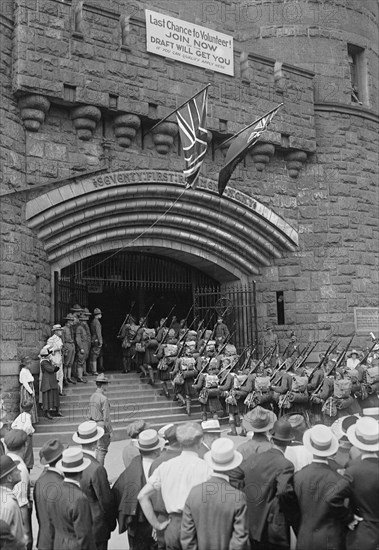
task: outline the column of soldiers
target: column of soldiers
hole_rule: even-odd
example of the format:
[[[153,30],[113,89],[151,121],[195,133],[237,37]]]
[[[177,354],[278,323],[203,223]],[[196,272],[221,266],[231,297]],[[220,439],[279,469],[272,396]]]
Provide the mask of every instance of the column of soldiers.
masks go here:
[[[280,353],[278,339],[271,324],[267,326],[263,340],[261,360],[254,359],[255,350],[247,348],[238,355],[227,327],[220,316],[213,330],[201,329],[195,330],[183,323],[177,331],[167,324],[167,318],[162,318],[156,330],[146,328],[147,321],[146,316],[141,318],[138,326],[130,315],[120,334],[122,340],[124,373],[137,368],[150,385],[161,382],[162,394],[183,406],[189,416],[193,400],[198,399],[201,405],[202,420],[228,415],[231,435],[237,435],[237,428],[241,426],[241,435],[245,435],[241,425],[241,416],[259,405],[272,411],[279,417],[289,412],[304,414],[311,424],[319,422],[329,426],[340,417],[360,412],[363,407],[378,405],[379,377],[378,346],[375,342],[365,354],[350,348],[351,340],[343,346],[333,341],[324,353],[319,354],[319,362],[311,368],[308,362],[318,343],[310,342],[304,346],[300,345],[293,331],[285,349]]]

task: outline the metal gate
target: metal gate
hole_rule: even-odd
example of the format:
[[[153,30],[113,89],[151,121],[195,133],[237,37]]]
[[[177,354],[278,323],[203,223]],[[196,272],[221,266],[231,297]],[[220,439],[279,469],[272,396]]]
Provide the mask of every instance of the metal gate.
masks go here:
[[[79,282],[73,278],[69,279],[61,279],[58,272],[54,272],[54,322],[64,323],[64,318],[74,304],[78,304],[83,307],[88,307],[88,289],[86,283]]]
[[[204,325],[212,330],[217,320],[217,316],[220,315],[224,317],[224,321],[232,333],[234,332],[231,342],[235,344],[238,352],[241,352],[246,346],[251,345],[256,347],[256,357],[258,353],[258,339],[257,318],[256,295],[255,281],[248,285],[235,285],[224,290],[217,287],[204,287],[196,288],[194,295],[194,314],[204,321]]]

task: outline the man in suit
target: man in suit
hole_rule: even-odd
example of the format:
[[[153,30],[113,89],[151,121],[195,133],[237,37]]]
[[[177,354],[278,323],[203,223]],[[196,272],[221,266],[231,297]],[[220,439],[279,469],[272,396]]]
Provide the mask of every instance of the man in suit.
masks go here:
[[[96,421],[87,421],[80,424],[77,431],[73,436],[73,441],[81,445],[83,451],[83,455],[90,460],[90,465],[83,471],[80,482],[80,486],[82,490],[87,497],[90,505],[93,528],[93,532],[96,544],[96,550],[107,550],[108,542],[112,532],[116,526],[116,512],[106,471],[103,465],[98,462],[95,457],[97,442],[104,434],[104,428],[97,426]]]
[[[345,542],[346,528],[340,520],[340,515],[337,509],[332,509],[327,501],[327,497],[332,494],[341,477],[329,464],[327,458],[334,455],[338,449],[338,439],[326,425],[316,425],[304,432],[303,440],[304,448],[313,455],[312,463],[306,466],[296,473],[294,477],[294,485],[298,503],[298,517],[295,523],[294,528],[297,533],[297,550],[319,550],[323,548],[333,548],[333,550],[344,550]]]
[[[272,448],[262,453],[256,453],[249,456],[247,460],[243,462],[242,467],[245,473],[245,491],[247,499],[247,511],[249,530],[249,537],[252,550],[268,550],[289,549],[289,518],[284,516],[284,511],[290,511],[296,501],[293,486],[293,479],[294,469],[293,464],[284,457],[286,447],[292,440],[291,425],[282,419],[275,422],[271,436]]]
[[[16,545],[10,548],[13,550],[26,550],[26,540],[22,517],[19,505],[13,491],[14,487],[21,481],[21,475],[16,462],[6,455],[0,456],[0,500],[1,498],[0,514],[1,530],[5,529],[9,534],[8,538]]]
[[[117,508],[118,513],[119,533],[128,532],[129,545],[131,550],[149,550],[155,545],[152,535],[152,529],[144,514],[143,510],[138,501],[137,496],[140,490],[145,486],[149,473],[151,467],[154,461],[160,454],[164,441],[154,429],[146,429],[141,432],[134,444],[124,456],[125,469],[121,474],[113,486],[112,491]]]
[[[246,432],[252,434],[251,439],[241,444],[237,449],[242,455],[244,460],[247,460],[250,455],[264,452],[270,449],[272,445],[271,442],[267,436],[268,432],[272,429],[277,419],[276,415],[271,411],[265,409],[259,405],[243,416],[242,425]]]
[[[52,500],[51,505],[48,510],[48,519],[54,527],[54,543],[53,550],[60,550],[64,549],[77,550],[94,550],[96,546],[93,534],[93,527],[90,506],[87,498],[80,488],[80,481],[82,473],[90,464],[90,460],[84,457],[81,448],[76,446],[65,449],[62,454],[62,458],[56,464],[56,468],[64,474],[64,479],[61,486],[60,497]]]
[[[207,481],[192,488],[187,498],[183,512],[180,540],[183,550],[208,550],[212,548],[219,550],[246,550],[248,545],[247,512],[246,498],[244,494],[229,483],[229,472],[239,466],[242,461],[242,456],[239,452],[235,451],[233,442],[227,438],[219,438],[212,443],[211,450],[204,455],[204,459],[213,471],[212,477]]]
[[[63,480],[63,474],[56,467],[56,463],[61,459],[64,447],[60,440],[55,438],[47,441],[42,447],[39,452],[40,462],[47,466],[37,480],[35,484],[33,495],[39,528],[37,542],[37,546],[38,550],[49,550],[53,548],[54,538],[54,526],[49,520],[48,510],[53,500],[59,497]]]
[[[342,478],[333,492],[327,498],[329,505],[341,515],[341,519],[349,528],[346,538],[346,550],[377,550],[379,538],[378,504],[379,484],[379,423],[372,417],[363,417],[347,429],[347,436],[352,445],[362,451],[361,456],[349,463]],[[348,499],[353,512],[348,511],[345,507],[345,499]]]

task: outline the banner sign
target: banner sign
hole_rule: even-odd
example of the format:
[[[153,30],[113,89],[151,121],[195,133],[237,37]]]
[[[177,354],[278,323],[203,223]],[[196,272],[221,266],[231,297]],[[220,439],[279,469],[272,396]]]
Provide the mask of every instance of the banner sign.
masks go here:
[[[146,29],[147,51],[159,55],[189,64],[233,76],[234,72],[233,37],[201,26],[148,10],[145,10],[146,18]]]

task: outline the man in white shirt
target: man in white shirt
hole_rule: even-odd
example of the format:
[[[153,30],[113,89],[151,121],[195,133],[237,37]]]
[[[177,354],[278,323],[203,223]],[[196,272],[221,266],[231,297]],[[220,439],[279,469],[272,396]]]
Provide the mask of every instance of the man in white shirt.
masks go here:
[[[165,530],[164,535],[167,550],[181,550],[180,537],[180,530],[183,511],[186,500],[193,487],[210,479],[213,472],[205,461],[199,458],[198,453],[202,440],[203,435],[201,427],[195,423],[187,423],[177,427],[177,440],[183,450],[179,456],[161,464],[148,479],[145,486],[137,496],[145,516],[155,530]],[[153,509],[151,498],[158,490],[161,490],[162,498],[169,516],[169,520],[160,523]]]

